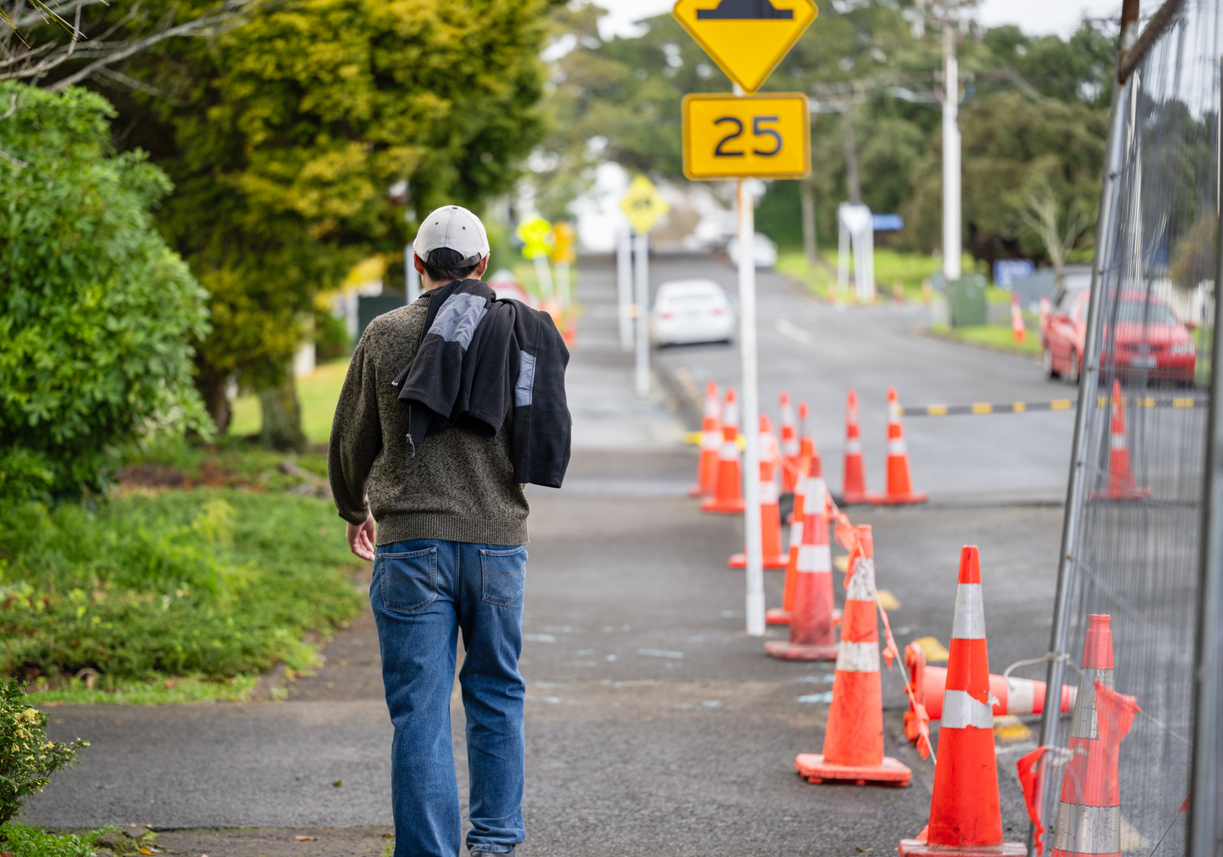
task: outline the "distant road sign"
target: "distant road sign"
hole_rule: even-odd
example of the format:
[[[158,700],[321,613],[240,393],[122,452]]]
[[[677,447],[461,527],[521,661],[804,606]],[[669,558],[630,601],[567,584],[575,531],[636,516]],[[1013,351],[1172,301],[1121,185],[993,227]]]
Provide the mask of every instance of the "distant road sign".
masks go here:
[[[764,96],[740,97],[711,94],[689,94],[683,100],[683,147],[685,176],[691,180],[720,180],[744,178],[796,179],[806,177],[811,171],[809,106],[807,97],[802,94],[781,93]]]
[[[904,220],[902,216],[895,214],[875,214],[872,216],[873,226],[873,230],[877,232],[893,232],[902,231],[904,227]]]
[[[533,259],[539,256],[548,256],[552,249],[547,239],[552,230],[552,225],[546,220],[541,217],[536,217],[522,223],[517,230],[518,237],[524,242],[523,254],[526,259]]]
[[[996,260],[994,266],[994,278],[997,288],[1009,290],[1014,281],[1025,279],[1033,276],[1036,270],[1033,261],[1025,259],[1009,259],[1005,260]]]
[[[662,196],[652,182],[644,176],[637,176],[631,184],[627,193],[620,206],[627,215],[634,230],[639,235],[647,235],[670,210],[670,205]]]
[[[818,14],[818,6],[811,0],[678,0],[673,9],[673,15],[722,70],[749,94],[758,90]]]

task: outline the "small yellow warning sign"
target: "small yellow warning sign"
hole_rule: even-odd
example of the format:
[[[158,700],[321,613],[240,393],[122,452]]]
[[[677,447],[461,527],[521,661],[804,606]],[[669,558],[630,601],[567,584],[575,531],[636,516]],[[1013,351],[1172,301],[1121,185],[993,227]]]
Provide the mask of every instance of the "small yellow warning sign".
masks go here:
[[[652,182],[644,176],[637,176],[630,185],[628,192],[619,207],[626,213],[636,234],[648,234],[669,211],[671,207]]]

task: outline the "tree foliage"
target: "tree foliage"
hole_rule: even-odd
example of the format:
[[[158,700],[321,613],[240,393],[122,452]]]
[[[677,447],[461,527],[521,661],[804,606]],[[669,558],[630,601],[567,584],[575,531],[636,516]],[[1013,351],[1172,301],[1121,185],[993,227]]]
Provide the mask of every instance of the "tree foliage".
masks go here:
[[[399,252],[417,225],[414,218],[447,201],[478,207],[511,187],[522,159],[541,138],[542,66],[537,58],[545,37],[547,0],[294,0],[262,6],[245,25],[207,41],[167,42],[133,59],[121,69],[141,87],[115,96],[122,125],[132,128],[123,145],[145,147],[177,184],[161,222],[170,243],[183,254],[212,297],[213,332],[199,343],[199,383],[220,426],[227,420],[223,386],[235,374],[249,387],[266,390],[280,384],[319,290],[336,287],[353,263],[373,252]],[[410,183],[409,209],[387,193],[400,180]],[[119,17],[132,2],[115,2],[112,13]],[[176,0],[157,0],[162,6],[183,5]]]
[[[205,296],[180,258],[170,250],[152,225],[151,208],[171,190],[169,180],[138,151],[115,155],[110,144],[110,106],[99,96],[73,88],[58,96],[16,83],[0,84],[0,102],[15,105],[15,112],[0,123],[0,148],[27,166],[0,161],[0,497],[70,496],[101,487],[114,452],[159,429],[197,425],[204,415],[191,381],[192,339],[207,336]]]
[[[89,746],[88,742],[78,740],[70,744],[48,741],[46,734],[48,715],[30,705],[20,682],[15,679],[0,680],[0,825],[5,824],[19,812],[26,798],[38,793],[48,784],[50,773],[76,764],[76,751]]]

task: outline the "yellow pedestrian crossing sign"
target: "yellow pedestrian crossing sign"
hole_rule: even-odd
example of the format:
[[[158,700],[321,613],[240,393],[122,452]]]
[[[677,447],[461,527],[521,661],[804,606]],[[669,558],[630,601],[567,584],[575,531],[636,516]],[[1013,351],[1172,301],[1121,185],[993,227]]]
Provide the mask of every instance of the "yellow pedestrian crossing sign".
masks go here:
[[[627,215],[636,234],[648,234],[670,210],[670,206],[650,180],[644,176],[637,176],[631,184],[627,194],[619,206]]]
[[[818,15],[818,8],[813,0],[677,0],[672,14],[694,39],[730,78],[749,94],[755,93],[766,80]]]
[[[517,236],[524,242],[523,252],[524,258],[533,259],[539,256],[547,256],[552,252],[552,247],[548,239],[552,231],[552,224],[541,217],[535,217],[521,224],[517,231]]]

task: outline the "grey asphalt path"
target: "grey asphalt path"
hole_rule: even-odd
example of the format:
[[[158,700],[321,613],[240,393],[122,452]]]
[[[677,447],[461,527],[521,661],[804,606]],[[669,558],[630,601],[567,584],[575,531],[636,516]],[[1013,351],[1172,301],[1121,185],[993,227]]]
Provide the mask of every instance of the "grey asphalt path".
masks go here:
[[[814,786],[800,781],[791,767],[797,752],[819,752],[829,705],[810,699],[831,689],[832,666],[777,662],[762,655],[762,641],[744,635],[744,575],[726,568],[726,557],[742,545],[738,520],[700,514],[684,493],[695,469],[695,452],[678,444],[677,404],[662,393],[641,404],[631,394],[631,362],[615,341],[611,271],[597,267],[582,271],[581,292],[586,308],[570,375],[576,431],[573,468],[564,491],[530,490],[533,508],[522,670],[528,682],[527,841],[520,854],[643,855],[740,855],[893,853],[897,840],[920,831],[928,811],[933,768],[902,741],[902,688],[898,673],[883,673],[887,751],[915,769],[914,785],[907,789]],[[78,770],[56,775],[51,787],[28,805],[27,818],[58,827],[138,823],[189,830],[164,834],[163,843],[186,855],[379,854],[389,820],[389,724],[381,698],[376,636],[367,613],[325,649],[327,665],[314,676],[296,681],[286,703],[138,708],[88,706],[51,708],[55,738],[86,737],[94,742]],[[1060,518],[1054,506],[983,506],[853,511],[854,520],[874,525],[880,584],[901,602],[891,617],[900,644],[930,634],[947,643],[960,545],[980,544],[993,669],[1046,650]],[[999,746],[1005,825],[1011,838],[1027,831],[1012,765],[1031,740]],[[456,757],[464,765],[461,705],[453,708]],[[779,603],[782,575],[767,578],[770,606]],[[317,835],[316,842],[296,843],[296,834]]]
[[[831,484],[838,491],[842,474],[845,399],[850,387],[858,391],[869,488],[882,491],[886,456],[886,396],[889,385],[897,387],[902,405],[1034,402],[1074,398],[1075,390],[1064,383],[1044,381],[1037,361],[940,340],[918,334],[929,322],[929,310],[919,306],[838,309],[803,295],[801,289],[773,272],[758,272],[761,402],[776,423],[778,394],[783,390],[811,404],[813,431]],[[1074,418],[1073,412],[907,419],[905,425],[916,488],[931,492],[933,502],[1064,502]],[[738,386],[740,377],[738,347],[703,345],[665,348],[654,353],[663,373],[690,377],[702,397],[707,380]],[[709,256],[663,257],[652,259],[651,272],[654,287],[671,278],[709,277],[737,295],[737,274],[725,261]]]

